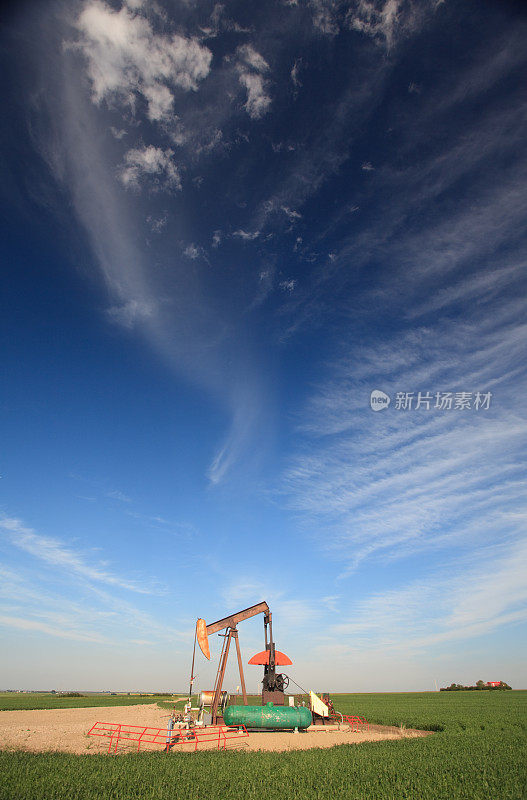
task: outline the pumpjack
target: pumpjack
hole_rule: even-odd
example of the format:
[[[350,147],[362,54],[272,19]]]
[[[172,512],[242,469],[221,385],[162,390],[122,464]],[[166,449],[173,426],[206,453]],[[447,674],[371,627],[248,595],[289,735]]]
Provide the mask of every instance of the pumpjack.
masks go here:
[[[234,639],[236,645],[238,665],[244,705],[248,705],[246,689],[239,643],[237,625],[242,621],[262,613],[264,617],[265,650],[252,657],[248,663],[264,665],[264,674],[262,682],[262,705],[272,702],[276,705],[285,705],[285,693],[289,683],[288,675],[276,672],[276,666],[292,665],[291,660],[283,653],[275,649],[272,630],[272,615],[267,603],[264,601],[246,609],[207,625],[204,619],[197,619],[191,674],[189,698],[192,691],[194,676],[195,644],[197,642],[204,656],[210,660],[209,635],[222,631],[223,643],[215,682],[211,713],[212,717],[212,724],[217,724],[220,718],[218,712],[231,640]]]

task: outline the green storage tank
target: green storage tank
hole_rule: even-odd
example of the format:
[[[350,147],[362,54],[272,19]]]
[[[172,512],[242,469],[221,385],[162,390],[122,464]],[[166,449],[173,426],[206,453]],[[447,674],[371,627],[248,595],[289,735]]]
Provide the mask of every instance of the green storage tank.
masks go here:
[[[231,705],[226,708],[223,715],[224,723],[230,726],[243,725],[249,728],[272,729],[304,729],[312,724],[312,718],[311,711],[305,707],[275,706],[271,701],[264,706],[247,706]]]

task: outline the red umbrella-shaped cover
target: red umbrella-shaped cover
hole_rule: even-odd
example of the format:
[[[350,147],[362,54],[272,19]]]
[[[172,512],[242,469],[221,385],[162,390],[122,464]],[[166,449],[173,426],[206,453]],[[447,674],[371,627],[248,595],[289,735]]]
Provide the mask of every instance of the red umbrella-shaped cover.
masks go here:
[[[250,665],[269,665],[269,650],[265,650],[253,656],[248,663]],[[275,664],[278,666],[292,665],[292,662],[287,655],[275,649]]]

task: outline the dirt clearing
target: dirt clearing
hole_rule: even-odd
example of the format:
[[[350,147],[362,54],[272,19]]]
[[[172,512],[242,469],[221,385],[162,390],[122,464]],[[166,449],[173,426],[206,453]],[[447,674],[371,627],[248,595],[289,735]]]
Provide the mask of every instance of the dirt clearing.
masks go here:
[[[130,706],[0,712],[0,750],[23,750],[35,752],[58,751],[80,754],[103,753],[108,750],[109,738],[88,737],[88,732],[95,722],[115,723],[166,728],[169,712],[154,704],[143,704]],[[250,733],[249,739],[244,740],[243,749],[281,751],[330,747],[334,745],[425,736],[431,732],[372,725],[369,732],[354,733],[346,730],[319,730],[296,733],[267,731]],[[136,745],[119,747],[119,752],[136,749]],[[145,746],[142,750],[163,749],[160,747]],[[213,750],[216,745],[209,745]]]

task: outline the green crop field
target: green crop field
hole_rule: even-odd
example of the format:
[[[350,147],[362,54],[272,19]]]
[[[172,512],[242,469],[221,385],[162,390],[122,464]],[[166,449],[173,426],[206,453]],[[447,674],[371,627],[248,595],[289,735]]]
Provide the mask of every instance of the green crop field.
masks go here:
[[[16,693],[0,692],[0,711],[11,710],[37,710],[73,708],[124,706],[169,701],[169,698],[163,696],[134,694],[128,695],[119,695],[97,694],[74,697],[62,696],[58,694],[46,693]]]
[[[526,755],[527,691],[352,695],[332,695],[336,708],[345,713],[361,714],[374,723],[429,729],[437,732],[434,736],[355,745],[342,745],[329,749],[276,753],[236,752],[208,752],[192,754],[162,753],[129,754],[114,757],[103,755],[32,754],[20,752],[0,752],[0,798],[7,800],[94,800],[99,797],[114,800],[182,800],[199,798],[226,800],[237,798],[323,800],[445,800],[525,800],[527,793]]]

